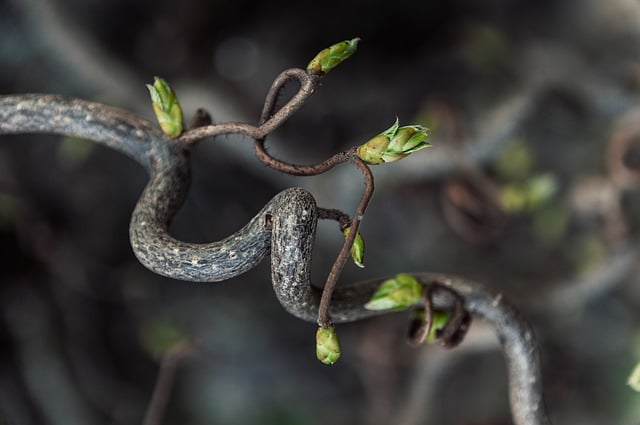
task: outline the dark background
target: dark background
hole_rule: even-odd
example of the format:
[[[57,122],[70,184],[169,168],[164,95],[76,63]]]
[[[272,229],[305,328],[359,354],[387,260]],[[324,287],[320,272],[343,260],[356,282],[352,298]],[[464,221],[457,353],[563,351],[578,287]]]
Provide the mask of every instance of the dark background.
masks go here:
[[[433,127],[433,146],[400,163],[374,168],[378,188],[361,228],[367,244],[366,269],[347,265],[340,281],[347,282],[408,271],[438,271],[466,276],[502,291],[531,320],[540,341],[547,402],[554,424],[640,424],[639,396],[624,384],[640,354],[639,305],[636,253],[640,200],[634,189],[614,190],[606,158],[610,141],[621,129],[634,132],[635,119],[623,120],[637,107],[640,84],[640,4],[634,0],[388,2],[285,2],[201,1],[1,0],[0,5],[0,93],[54,92],[107,103],[152,118],[145,84],[160,74],[172,84],[188,116],[199,106],[207,107],[217,121],[256,121],[269,84],[280,71],[292,66],[304,67],[317,51],[335,42],[357,36],[363,38],[357,54],[328,75],[312,100],[269,139],[271,150],[287,160],[312,164],[385,130],[397,116],[402,123],[419,122]],[[408,318],[403,313],[338,328],[344,357],[331,368],[318,363],[314,353],[315,325],[298,321],[282,311],[271,291],[267,262],[243,276],[218,284],[183,283],[156,276],[137,263],[128,243],[128,219],[147,177],[134,161],[92,143],[51,136],[4,136],[0,148],[0,424],[140,424],[154,386],[162,350],[179,340],[199,340],[201,348],[179,368],[164,424],[436,424],[495,425],[510,424],[504,364],[496,340],[479,321],[461,346],[450,352],[437,347],[409,348],[404,340]],[[272,196],[287,186],[304,186],[313,192],[322,206],[353,211],[363,189],[358,173],[345,167],[315,178],[281,176],[258,163],[246,139],[222,138],[199,145],[193,156],[193,189],[171,230],[178,238],[198,242],[220,239],[241,227]],[[503,193],[506,187],[522,187],[542,173],[554,183],[555,192],[525,210],[502,216],[491,202],[474,200],[474,188],[483,181]],[[314,280],[320,285],[339,249],[341,236],[333,223],[321,223],[314,259]],[[471,171],[454,162],[456,156],[473,165]],[[464,189],[461,201],[451,193],[452,188]]]

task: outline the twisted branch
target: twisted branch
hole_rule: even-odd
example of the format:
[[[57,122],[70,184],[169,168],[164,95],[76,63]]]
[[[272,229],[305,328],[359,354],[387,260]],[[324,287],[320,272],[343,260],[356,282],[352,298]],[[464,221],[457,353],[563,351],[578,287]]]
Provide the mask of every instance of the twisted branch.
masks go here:
[[[321,326],[364,319],[385,312],[367,310],[364,306],[384,279],[377,279],[339,287],[335,285],[373,191],[373,180],[370,170],[355,154],[355,149],[345,151],[317,165],[301,166],[284,162],[270,156],[264,148],[264,139],[300,107],[313,92],[320,77],[301,70],[288,70],[281,74],[272,85],[258,126],[242,123],[224,123],[191,129],[176,139],[169,139],[153,124],[124,111],[96,103],[50,95],[0,96],[0,134],[53,133],[89,139],[124,153],[140,163],[151,177],[133,211],[130,227],[130,237],[133,251],[142,264],[158,274],[181,280],[211,282],[229,279],[255,267],[270,252],[273,286],[278,300],[290,314],[307,321],[317,321]],[[189,173],[188,157],[191,147],[203,138],[224,134],[243,134],[255,140],[254,145],[258,158],[273,168],[293,175],[316,175],[345,162],[352,162],[365,176],[366,191],[350,223],[350,232],[331,271],[323,292],[311,284],[310,267],[318,217],[337,219],[343,227],[346,222],[344,213],[318,208],[312,195],[301,188],[289,188],[276,195],[241,229],[223,240],[204,244],[185,243],[174,238],[168,232],[171,221],[185,198]],[[549,423],[544,409],[537,348],[530,328],[511,304],[482,285],[457,277],[433,274],[415,274],[415,278],[426,288],[443,287],[455,294],[455,298],[438,292],[424,301],[431,308],[461,308],[455,300],[461,300],[463,309],[487,321],[497,333],[503,346],[509,373],[510,398],[514,420],[517,425],[541,425]],[[275,111],[276,99],[285,82],[297,78],[301,85],[299,91],[281,108]]]

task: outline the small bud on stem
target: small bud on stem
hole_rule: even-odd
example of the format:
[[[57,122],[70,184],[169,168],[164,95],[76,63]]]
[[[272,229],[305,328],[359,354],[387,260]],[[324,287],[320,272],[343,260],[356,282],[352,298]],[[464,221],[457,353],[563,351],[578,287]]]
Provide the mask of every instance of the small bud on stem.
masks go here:
[[[364,268],[364,264],[363,261],[365,249],[365,244],[363,239],[359,231],[356,236],[350,251],[351,256],[353,261],[355,265],[361,268]],[[345,239],[349,235],[350,227],[346,227],[343,231]]]
[[[154,85],[146,84],[151,97],[153,109],[162,131],[169,137],[177,137],[183,132],[183,113],[179,103],[175,94],[171,88],[165,80],[159,77],[154,77]]]

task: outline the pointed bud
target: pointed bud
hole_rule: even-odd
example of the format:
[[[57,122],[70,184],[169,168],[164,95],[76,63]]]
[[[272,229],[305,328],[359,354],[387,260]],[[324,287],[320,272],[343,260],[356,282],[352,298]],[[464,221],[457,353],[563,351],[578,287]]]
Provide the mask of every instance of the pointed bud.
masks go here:
[[[424,296],[424,288],[414,277],[408,274],[400,274],[395,277],[384,281],[378,288],[370,300],[364,307],[369,310],[384,310],[391,309],[398,310],[406,308],[416,304],[422,301]]]
[[[158,77],[154,77],[154,85],[146,84],[151,97],[153,109],[162,130],[168,137],[177,137],[183,132],[183,113],[176,96],[172,89],[164,79]]]
[[[358,43],[361,40],[358,38],[353,38],[355,39],[342,41],[322,50],[310,61],[307,67],[308,73],[325,74],[348,58],[356,51]]]
[[[341,352],[340,344],[334,327],[324,328],[319,326],[316,336],[316,353],[318,360],[325,364],[330,365],[335,363],[339,359]]]
[[[397,118],[395,123],[388,129],[358,147],[357,152],[358,157],[370,165],[378,165],[384,163],[393,162],[402,159],[410,154],[431,145],[426,140],[429,133],[428,128],[418,125],[414,125],[399,127]]]
[[[360,233],[358,232],[355,238],[351,248],[350,252],[352,259],[356,266],[361,267],[359,268],[364,268],[363,257],[364,259],[365,244],[363,239]],[[349,235],[350,227],[346,227],[343,231],[345,239]]]

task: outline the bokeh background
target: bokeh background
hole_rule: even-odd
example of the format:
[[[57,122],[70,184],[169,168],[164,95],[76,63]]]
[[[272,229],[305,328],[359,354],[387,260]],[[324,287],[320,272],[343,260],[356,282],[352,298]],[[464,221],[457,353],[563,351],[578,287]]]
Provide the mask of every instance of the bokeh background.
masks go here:
[[[640,4],[635,0],[550,0],[290,2],[133,0],[0,0],[0,93],[56,93],[104,102],[152,119],[146,84],[159,74],[173,85],[188,115],[202,105],[219,121],[257,121],[268,85],[282,69],[304,66],[321,48],[344,39],[362,37],[358,53],[330,74],[309,102],[267,141],[272,153],[299,163],[316,163],[387,128],[394,121],[423,123],[433,128],[432,147],[394,165],[374,168],[378,188],[361,228],[368,246],[364,271],[348,264],[340,280],[344,283],[401,272],[432,271],[463,275],[500,290],[519,307],[533,325],[540,343],[548,409],[555,424],[640,424],[640,398],[625,383],[640,354],[640,296],[637,265],[640,198],[636,190],[640,139]],[[411,348],[404,342],[408,317],[403,313],[339,327],[344,357],[331,368],[317,362],[314,352],[315,326],[286,315],[271,292],[267,262],[243,276],[218,284],[184,283],[156,276],[136,262],[128,242],[128,219],[147,177],[134,161],[90,142],[43,135],[1,137],[0,164],[0,424],[141,424],[164,354],[179,342],[197,341],[198,348],[180,362],[162,424],[433,424],[510,425],[504,362],[496,340],[482,322],[475,323],[465,343],[450,352],[437,347]],[[219,239],[238,229],[277,192],[292,185],[312,190],[320,205],[353,212],[363,189],[359,174],[346,166],[310,179],[280,175],[258,163],[247,140],[228,137],[204,142],[194,152],[192,189],[171,230],[177,237],[197,243]],[[321,285],[342,242],[334,223],[321,223],[314,258],[314,281]]]

